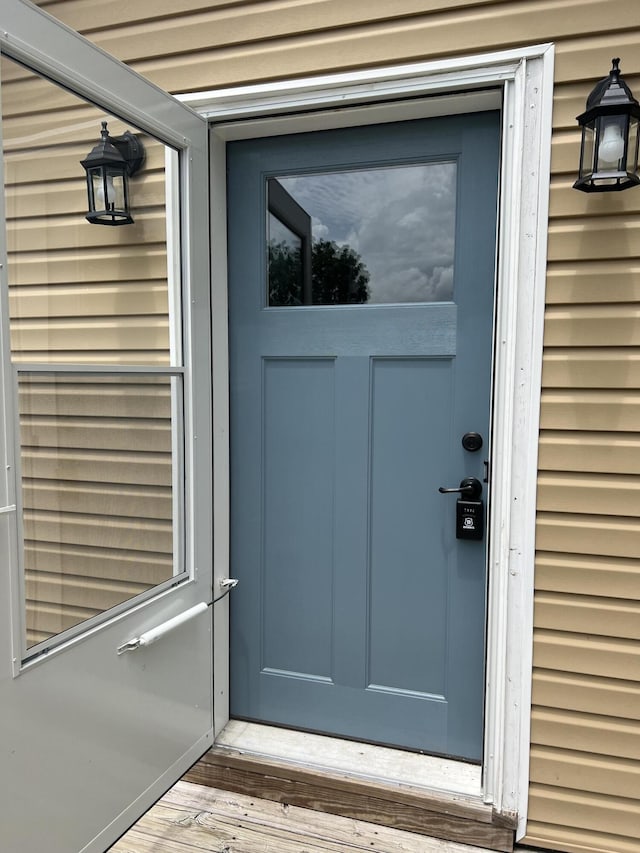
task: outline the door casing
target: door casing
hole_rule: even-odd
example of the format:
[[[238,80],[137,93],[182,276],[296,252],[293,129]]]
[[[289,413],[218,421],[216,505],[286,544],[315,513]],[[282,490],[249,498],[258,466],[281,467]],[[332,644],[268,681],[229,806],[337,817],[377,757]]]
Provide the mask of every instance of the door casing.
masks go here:
[[[493,407],[492,474],[492,508],[490,532],[483,798],[500,813],[518,816],[517,839],[526,834],[532,660],[535,511],[547,235],[554,49],[550,43],[488,54],[180,96],[211,122],[212,264],[214,439],[214,541],[216,585],[228,575],[229,454],[226,240],[226,141],[474,111],[501,105],[503,115],[501,181],[499,194]],[[215,620],[216,652],[214,663],[216,733],[228,722],[228,654],[223,651],[228,627],[228,606],[220,601]]]

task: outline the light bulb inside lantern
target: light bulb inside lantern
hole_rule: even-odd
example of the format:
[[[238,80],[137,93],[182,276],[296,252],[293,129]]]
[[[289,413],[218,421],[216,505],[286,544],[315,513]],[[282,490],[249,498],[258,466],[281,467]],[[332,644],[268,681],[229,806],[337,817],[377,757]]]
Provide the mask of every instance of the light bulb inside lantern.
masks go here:
[[[113,181],[113,175],[107,175],[106,180],[107,196],[105,205],[104,185],[104,181],[99,181],[96,195],[97,207],[101,207],[106,210],[114,206],[116,197],[116,192]]]
[[[619,125],[614,123],[605,125],[604,133],[599,144],[598,155],[598,164],[599,168],[615,168],[622,157],[624,153],[624,142]]]

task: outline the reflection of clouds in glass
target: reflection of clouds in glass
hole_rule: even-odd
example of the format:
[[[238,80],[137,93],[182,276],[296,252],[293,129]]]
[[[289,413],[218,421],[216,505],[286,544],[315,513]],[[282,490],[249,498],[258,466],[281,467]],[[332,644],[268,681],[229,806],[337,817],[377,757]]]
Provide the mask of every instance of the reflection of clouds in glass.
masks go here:
[[[328,239],[350,247],[360,255],[370,274],[371,302],[443,301],[452,299],[455,225],[456,163],[429,163],[418,165],[325,174],[307,175],[279,179],[280,183],[313,218],[313,235],[315,239]]]
[[[325,224],[315,217],[312,217],[312,235],[314,240],[332,240],[329,229]]]

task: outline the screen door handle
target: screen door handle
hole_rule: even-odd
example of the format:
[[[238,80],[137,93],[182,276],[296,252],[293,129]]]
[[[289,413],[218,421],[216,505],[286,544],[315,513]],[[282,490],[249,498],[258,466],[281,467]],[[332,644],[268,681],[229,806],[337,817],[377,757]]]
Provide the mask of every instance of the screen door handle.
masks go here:
[[[145,647],[154,643],[165,635],[186,622],[189,621],[207,610],[209,605],[205,601],[200,603],[179,614],[123,644],[117,648],[117,654],[120,655],[128,651],[132,651],[140,647]]]

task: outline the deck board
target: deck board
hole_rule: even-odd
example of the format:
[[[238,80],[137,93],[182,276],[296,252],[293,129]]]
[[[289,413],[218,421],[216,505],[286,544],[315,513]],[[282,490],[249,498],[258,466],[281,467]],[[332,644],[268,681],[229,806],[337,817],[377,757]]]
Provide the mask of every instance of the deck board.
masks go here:
[[[365,850],[375,853],[485,853],[483,848],[454,842],[430,838],[414,833],[226,791],[193,783],[180,781],[160,800],[110,849],[110,853],[240,853],[359,853]]]

